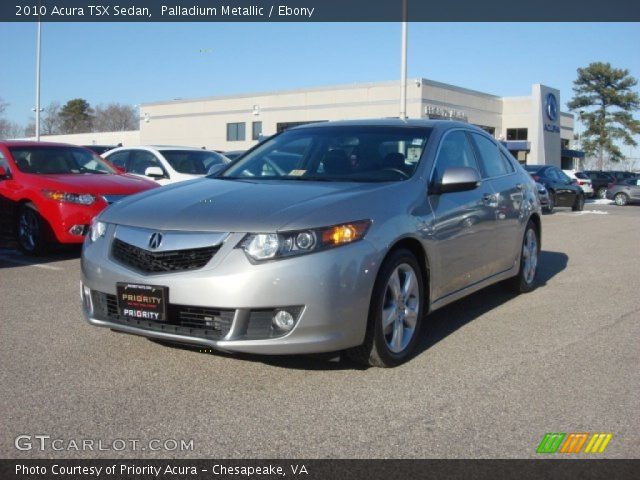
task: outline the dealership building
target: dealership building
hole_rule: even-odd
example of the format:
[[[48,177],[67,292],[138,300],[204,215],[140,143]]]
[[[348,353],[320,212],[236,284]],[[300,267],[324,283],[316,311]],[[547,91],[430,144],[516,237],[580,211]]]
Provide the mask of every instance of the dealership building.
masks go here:
[[[121,143],[128,146],[150,144],[195,146],[224,151],[248,149],[264,137],[301,124],[334,120],[398,117],[400,90],[398,81],[342,85],[290,90],[162,101],[140,105],[140,130],[133,132],[108,132],[58,136],[45,138],[77,143],[114,144]],[[538,84],[532,85],[530,95],[518,97],[503,97],[424,79],[418,78],[407,81],[407,117],[412,118],[424,118],[458,120],[479,126],[506,144],[519,161],[530,164],[541,163],[573,168],[574,160],[583,154],[572,149],[574,121],[572,114],[560,112],[560,92],[556,89]]]

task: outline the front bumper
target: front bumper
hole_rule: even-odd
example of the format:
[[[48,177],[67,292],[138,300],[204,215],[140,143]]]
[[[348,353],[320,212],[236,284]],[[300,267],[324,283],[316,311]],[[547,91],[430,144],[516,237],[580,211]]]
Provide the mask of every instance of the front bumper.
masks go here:
[[[261,354],[300,354],[338,351],[361,344],[365,336],[370,298],[380,259],[378,251],[366,240],[325,251],[252,265],[242,249],[234,248],[245,234],[231,234],[206,266],[197,270],[156,274],[141,274],[123,265],[111,257],[110,248],[114,227],[110,225],[105,237],[92,244],[85,244],[82,257],[82,280],[83,312],[89,323],[139,335],[181,343],[204,346],[225,351]],[[143,321],[123,318],[113,314],[117,282],[168,286],[169,319],[167,323]],[[256,317],[265,326],[265,316],[274,309],[291,307],[298,308],[297,322],[291,331],[276,337],[268,337],[267,329],[249,328]],[[207,328],[196,328],[182,319],[195,313],[201,318],[208,318]],[[265,332],[264,338],[256,338],[256,332]],[[100,305],[104,301],[111,302],[111,306]]]

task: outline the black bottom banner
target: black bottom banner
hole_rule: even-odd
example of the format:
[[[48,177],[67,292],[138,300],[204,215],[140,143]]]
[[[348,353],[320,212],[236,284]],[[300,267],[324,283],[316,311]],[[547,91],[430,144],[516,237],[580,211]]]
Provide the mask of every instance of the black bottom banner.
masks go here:
[[[296,479],[361,479],[365,480],[412,479],[557,479],[640,479],[640,460],[543,459],[539,460],[320,460],[235,460],[196,459],[190,460],[90,460],[84,459],[66,460],[12,460],[0,460],[0,480],[22,479],[57,480],[95,479],[119,480],[134,479],[152,480],[157,479],[175,480],[190,479],[256,479],[271,480],[283,478]]]

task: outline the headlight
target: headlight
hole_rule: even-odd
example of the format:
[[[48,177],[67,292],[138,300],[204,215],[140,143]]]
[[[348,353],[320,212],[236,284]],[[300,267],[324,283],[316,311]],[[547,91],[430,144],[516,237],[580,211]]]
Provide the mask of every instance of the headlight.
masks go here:
[[[246,254],[252,259],[258,261],[287,257],[309,253],[355,242],[363,238],[371,224],[371,220],[364,220],[349,223],[314,229],[276,233],[265,233],[249,234],[238,244],[237,248],[243,248]]]
[[[55,201],[61,202],[78,204],[87,206],[93,204],[97,198],[93,195],[89,194],[82,194],[70,193],[58,191],[42,190],[43,195],[48,198]]]
[[[88,236],[91,242],[94,242],[105,235],[106,231],[107,224],[94,218],[91,223],[89,235]]]

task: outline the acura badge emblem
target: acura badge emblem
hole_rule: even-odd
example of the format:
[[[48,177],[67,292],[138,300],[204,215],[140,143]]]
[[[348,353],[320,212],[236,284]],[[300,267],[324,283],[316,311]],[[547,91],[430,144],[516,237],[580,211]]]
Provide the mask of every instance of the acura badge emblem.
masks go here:
[[[151,249],[155,249],[159,248],[162,242],[163,238],[162,234],[158,232],[154,232],[150,237],[149,242],[148,244]]]

